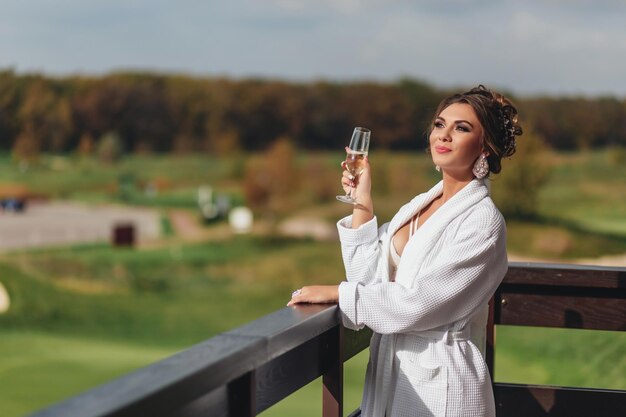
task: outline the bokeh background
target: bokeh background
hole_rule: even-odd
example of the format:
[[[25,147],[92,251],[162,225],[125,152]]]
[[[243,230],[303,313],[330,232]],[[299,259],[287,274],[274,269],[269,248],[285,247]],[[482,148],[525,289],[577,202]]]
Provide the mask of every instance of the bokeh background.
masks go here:
[[[405,202],[439,180],[425,149],[425,131],[438,101],[446,95],[481,83],[508,94],[518,106],[525,131],[514,157],[503,162],[503,172],[491,181],[493,198],[507,219],[510,260],[626,266],[626,77],[626,3],[616,0],[535,1],[447,0],[442,1],[310,0],[156,1],[0,1],[0,409],[3,416],[21,416],[106,381],[283,307],[293,289],[307,283],[338,283],[343,272],[334,222],[350,210],[333,198],[341,192],[339,164],[353,127],[361,124],[373,130],[371,151],[376,213],[384,222]],[[626,389],[626,338],[609,332],[502,327],[498,330],[497,381]],[[320,415],[320,384],[318,380],[263,415]],[[362,353],[346,365],[347,410],[357,408],[367,356]]]

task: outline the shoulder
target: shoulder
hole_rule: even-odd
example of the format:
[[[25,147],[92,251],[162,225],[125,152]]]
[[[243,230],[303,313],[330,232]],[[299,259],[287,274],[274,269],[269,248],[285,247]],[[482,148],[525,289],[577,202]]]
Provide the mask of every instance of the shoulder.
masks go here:
[[[483,233],[487,236],[499,236],[505,233],[506,229],[505,219],[492,200],[489,196],[487,196],[468,209],[462,219],[463,228],[473,229]]]

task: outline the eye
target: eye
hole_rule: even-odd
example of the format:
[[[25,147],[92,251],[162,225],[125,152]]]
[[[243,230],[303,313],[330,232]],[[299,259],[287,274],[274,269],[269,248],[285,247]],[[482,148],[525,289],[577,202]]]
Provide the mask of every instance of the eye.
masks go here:
[[[440,128],[444,127],[444,126],[443,122],[439,121],[435,121],[434,123],[434,127],[436,128]]]
[[[463,132],[468,132],[470,131],[469,127],[466,126],[462,124],[460,124],[456,126],[456,129]]]

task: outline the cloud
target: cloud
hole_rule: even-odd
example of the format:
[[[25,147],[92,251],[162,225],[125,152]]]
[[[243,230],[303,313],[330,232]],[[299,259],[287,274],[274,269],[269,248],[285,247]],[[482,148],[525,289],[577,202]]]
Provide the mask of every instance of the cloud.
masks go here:
[[[392,1],[378,0],[292,0],[272,0],[272,3],[281,8],[292,11],[302,13],[323,13],[336,12],[348,15],[354,15],[365,12],[369,12],[373,9],[380,8],[384,6],[388,6],[393,7],[396,2]]]
[[[163,0],[110,0],[104,3],[78,0],[8,2],[0,16],[0,67],[13,66],[20,71],[39,70],[55,73],[88,72],[102,73],[121,68],[141,68],[212,75],[284,77],[303,80],[315,78],[392,80],[402,76],[416,77],[444,86],[468,85],[481,82],[525,93],[544,92],[614,92],[626,96],[626,82],[620,74],[626,73],[626,32],[623,26],[626,4],[616,0],[528,0],[524,2],[500,0],[269,0],[261,2],[254,0],[181,0],[175,3]]]

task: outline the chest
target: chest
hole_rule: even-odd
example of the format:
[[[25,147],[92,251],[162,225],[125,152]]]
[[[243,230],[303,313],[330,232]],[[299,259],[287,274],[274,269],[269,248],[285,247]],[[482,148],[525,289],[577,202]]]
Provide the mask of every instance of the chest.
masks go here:
[[[398,256],[401,256],[408,242],[416,233],[418,228],[426,222],[435,212],[441,205],[439,197],[437,198],[409,219],[400,227],[396,231],[392,237],[392,244]]]

